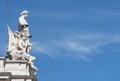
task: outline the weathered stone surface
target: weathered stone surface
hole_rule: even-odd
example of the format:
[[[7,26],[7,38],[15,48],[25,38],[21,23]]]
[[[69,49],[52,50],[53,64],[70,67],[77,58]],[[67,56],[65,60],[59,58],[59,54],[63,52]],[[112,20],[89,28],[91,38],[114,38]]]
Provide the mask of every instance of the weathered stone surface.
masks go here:
[[[28,69],[27,65],[28,66],[30,65],[26,63],[28,62],[16,62],[12,61],[12,62],[3,62],[6,63],[4,67],[2,68],[6,70],[1,71],[0,74],[0,81],[37,81],[36,76],[35,75],[31,75],[30,72],[30,66]],[[9,65],[10,63],[11,65],[12,66]],[[23,68],[21,67],[23,66]],[[12,64],[13,63],[13,66]],[[21,69],[22,68],[22,71]],[[26,70],[23,70],[24,69]]]

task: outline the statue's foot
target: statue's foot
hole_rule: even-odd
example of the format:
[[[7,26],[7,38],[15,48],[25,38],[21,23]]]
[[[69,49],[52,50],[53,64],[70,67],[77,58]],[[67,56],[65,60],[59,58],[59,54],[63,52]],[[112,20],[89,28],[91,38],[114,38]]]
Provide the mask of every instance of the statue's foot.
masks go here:
[[[37,71],[35,71],[34,74],[35,76],[37,73]]]

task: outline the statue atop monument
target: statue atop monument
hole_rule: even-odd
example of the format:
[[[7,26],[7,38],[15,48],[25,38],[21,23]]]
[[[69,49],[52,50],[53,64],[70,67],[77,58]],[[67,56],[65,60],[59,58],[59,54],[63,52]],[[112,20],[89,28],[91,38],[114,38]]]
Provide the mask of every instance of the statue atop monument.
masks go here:
[[[21,16],[19,18],[19,30],[17,31],[29,31],[28,28],[28,23],[25,18],[28,16],[29,12],[30,11],[25,10],[21,12]]]
[[[34,74],[35,76],[37,72],[37,68],[34,66],[33,62],[35,59],[35,57],[31,55],[30,55],[29,51],[32,49],[32,45],[29,41],[29,38],[31,38],[31,35],[30,35],[27,21],[25,19],[28,15],[29,12],[26,10],[25,10],[21,13],[21,17],[20,15],[19,20],[18,31],[13,32],[8,25],[8,47],[6,51],[8,59],[11,60],[15,60],[26,61],[30,64],[31,68],[34,70]]]

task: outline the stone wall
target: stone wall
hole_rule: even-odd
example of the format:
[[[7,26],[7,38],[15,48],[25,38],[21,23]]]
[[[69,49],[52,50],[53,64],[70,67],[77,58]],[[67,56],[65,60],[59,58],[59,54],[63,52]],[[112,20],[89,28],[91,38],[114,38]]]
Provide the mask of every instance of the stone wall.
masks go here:
[[[8,60],[2,57],[0,57],[0,81],[37,81],[36,76],[35,75],[31,75],[31,69],[29,64],[25,61],[18,61],[14,60],[16,61],[10,60]]]

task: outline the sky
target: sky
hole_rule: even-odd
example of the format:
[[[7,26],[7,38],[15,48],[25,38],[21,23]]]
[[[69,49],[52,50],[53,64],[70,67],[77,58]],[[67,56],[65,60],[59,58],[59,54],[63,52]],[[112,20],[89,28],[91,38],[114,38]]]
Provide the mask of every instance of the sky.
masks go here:
[[[9,24],[9,25],[14,32],[18,29],[18,19],[20,15],[21,12],[26,9],[30,12],[29,15],[26,20],[28,20],[30,33],[32,34],[32,39],[31,37],[30,41],[33,45],[32,49],[29,53],[37,58],[34,62],[34,63],[37,67],[39,69],[37,75],[38,81],[120,81],[120,1],[118,0],[8,0],[8,14],[7,11],[7,0],[0,0],[0,56],[6,56],[5,49],[6,51],[7,45],[7,26],[5,25]]]

